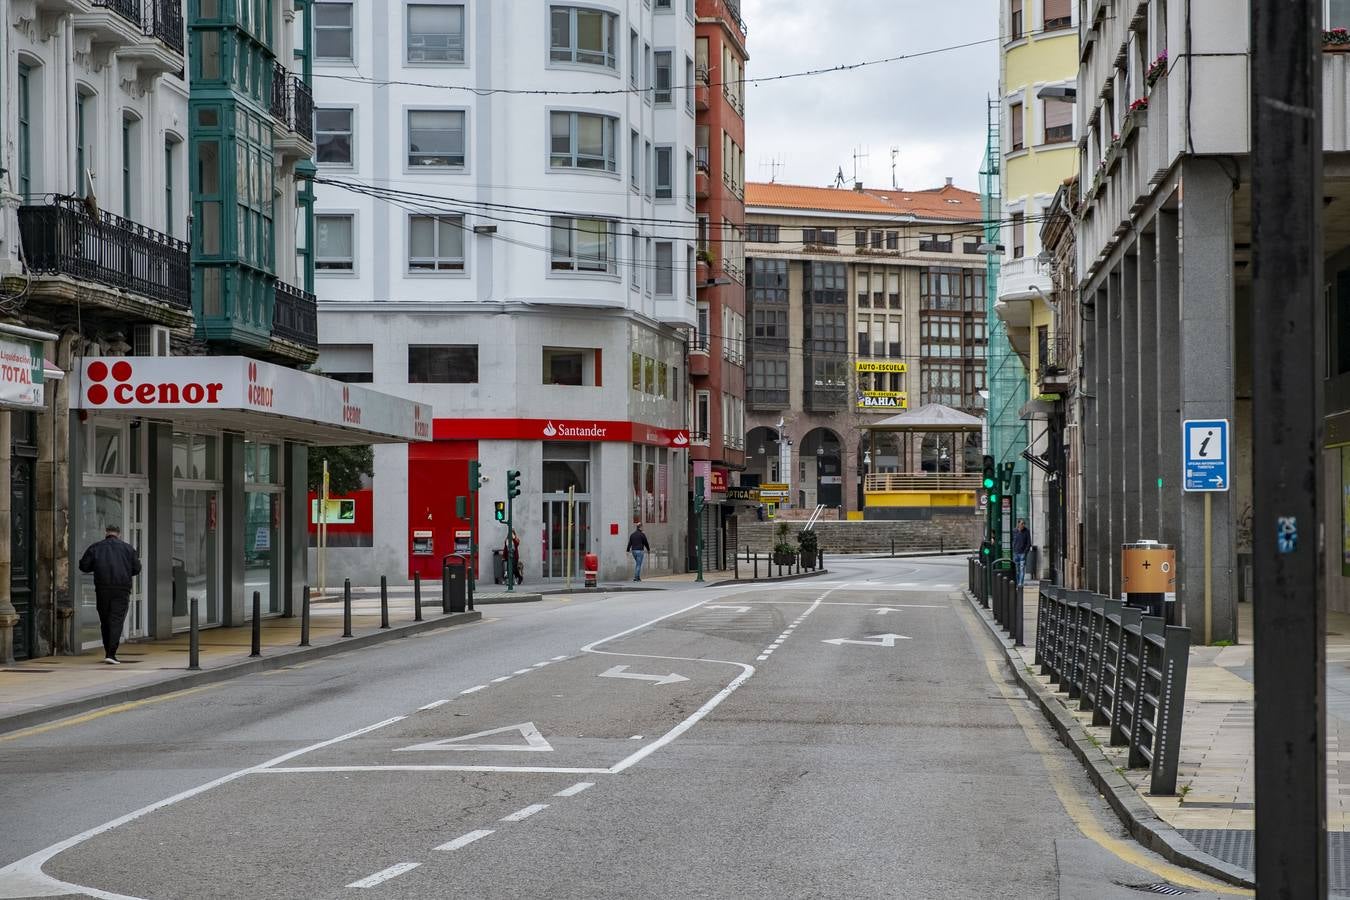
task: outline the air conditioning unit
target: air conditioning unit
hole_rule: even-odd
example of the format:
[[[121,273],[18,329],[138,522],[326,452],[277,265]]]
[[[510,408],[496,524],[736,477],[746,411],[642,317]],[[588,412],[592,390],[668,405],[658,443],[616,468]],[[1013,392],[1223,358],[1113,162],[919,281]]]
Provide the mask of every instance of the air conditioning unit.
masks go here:
[[[171,355],[170,348],[170,329],[164,326],[156,325],[136,325],[133,331],[133,354],[137,356],[157,356],[166,357]]]

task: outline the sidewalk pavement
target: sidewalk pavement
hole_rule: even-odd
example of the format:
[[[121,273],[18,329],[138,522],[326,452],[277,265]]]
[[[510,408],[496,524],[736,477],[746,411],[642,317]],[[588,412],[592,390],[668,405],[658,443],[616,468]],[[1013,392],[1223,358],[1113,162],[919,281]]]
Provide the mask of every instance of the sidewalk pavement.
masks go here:
[[[414,621],[411,593],[399,599],[390,593],[390,629],[381,629],[378,588],[373,595],[353,596],[352,638],[343,638],[343,606],[341,601],[311,602],[310,648],[299,648],[301,618],[266,618],[261,625],[262,658],[250,658],[252,623],[239,627],[201,629],[199,640],[200,671],[188,671],[188,633],[177,634],[169,640],[124,642],[119,649],[120,666],[106,665],[100,648],[77,656],[51,656],[0,667],[0,734],[109,705],[190,689],[252,672],[273,669],[393,639],[479,620],[482,612],[442,614],[438,594],[434,604],[424,593],[422,622]],[[475,599],[489,602],[497,596],[495,592]]]
[[[1109,767],[1117,771],[1154,814],[1200,850],[1251,873],[1254,866],[1255,792],[1252,606],[1247,602],[1238,606],[1240,644],[1232,646],[1193,646],[1189,656],[1176,797],[1149,794],[1149,769],[1126,769],[1127,748],[1109,746],[1109,727],[1091,727],[1091,713],[1082,712],[1061,693],[1056,694],[1034,666],[1038,588],[1028,584],[1024,596],[1026,647],[1015,648],[1026,665],[1019,677],[1031,678],[1052,693],[1055,701],[1082,727]],[[1347,859],[1344,850],[1350,849],[1350,614],[1327,613],[1327,824],[1333,859]],[[1350,891],[1350,865],[1332,865],[1331,880],[1333,891]]]

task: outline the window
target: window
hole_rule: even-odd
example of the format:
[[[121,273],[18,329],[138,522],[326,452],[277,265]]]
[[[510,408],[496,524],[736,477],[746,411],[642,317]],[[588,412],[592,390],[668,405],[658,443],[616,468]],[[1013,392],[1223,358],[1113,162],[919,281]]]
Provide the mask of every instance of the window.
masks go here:
[[[754,352],[786,352],[788,348],[788,314],[786,308],[768,308],[751,310],[751,320]]]
[[[655,245],[655,292],[658,297],[674,297],[674,246],[672,242],[666,241],[658,241]]]
[[[449,110],[410,110],[407,115],[408,147],[407,166],[412,167],[463,167],[465,163],[465,112]]]
[[[353,244],[353,227],[354,217],[350,215],[323,214],[315,216],[315,270],[327,271],[352,272],[354,267]]]
[[[617,171],[616,139],[618,120],[610,116],[573,112],[550,112],[551,152],[550,165],[554,168],[575,168],[613,172]]]
[[[643,47],[643,62],[646,73],[646,90],[643,95],[646,102],[651,104],[652,100],[652,89],[654,86],[654,67],[652,50],[650,45],[644,42]]]
[[[669,146],[657,146],[655,150],[655,199],[673,199],[674,194],[673,155],[673,148]]]
[[[855,247],[861,250],[862,249],[868,247],[868,232],[864,229],[855,229],[855,240],[854,238]]]
[[[899,235],[898,231],[887,231],[885,238],[885,248],[888,250],[899,250]]]
[[[1019,211],[1010,214],[1010,226],[1012,233],[1012,243],[1013,259],[1023,258],[1025,251],[1025,215]]]
[[[646,172],[645,180],[646,194],[649,198],[654,196],[655,172],[655,164],[652,144],[649,140],[644,143],[644,149],[643,158],[645,162]]]
[[[655,258],[653,237],[646,237],[645,244],[644,259],[654,261]],[[645,282],[645,292],[647,296],[652,296],[655,279],[653,275],[649,275]]]
[[[408,350],[409,384],[427,383],[473,384],[478,382],[478,347],[474,345],[409,345]]]
[[[1330,30],[1336,28],[1350,28],[1350,0],[1327,0],[1326,14],[1323,26],[1324,30]]]
[[[456,4],[409,4],[407,8],[407,63],[464,63],[465,57],[464,6]]]
[[[25,200],[32,194],[32,129],[33,119],[31,102],[32,84],[31,67],[21,63],[17,67],[18,143],[18,185],[19,193]]]
[[[748,233],[747,240],[752,243],[779,243],[779,226],[775,225],[763,225],[747,224]]]
[[[748,402],[752,405],[786,405],[788,392],[788,363],[786,359],[762,358],[751,359],[748,375]]]
[[[696,260],[696,252],[693,245],[687,245],[686,262],[687,299],[692,302],[696,295],[696,273],[697,269]]]
[[[349,166],[353,164],[353,110],[349,108],[321,108],[315,110],[315,130],[316,160],[320,163]]]
[[[1047,31],[1067,28],[1071,26],[1071,0],[1043,0],[1043,29]]]
[[[655,8],[657,11],[668,12],[672,11],[672,0],[655,0]]]
[[[129,220],[135,220],[137,211],[136,206],[137,192],[139,188],[137,176],[139,172],[138,158],[139,152],[138,139],[139,135],[138,120],[128,115],[123,117],[122,128],[122,190],[123,216]]]
[[[165,214],[165,233],[172,235],[176,234],[177,228],[177,218],[174,190],[176,165],[175,164],[176,152],[180,142],[172,136],[166,136],[164,147]],[[83,182],[83,176],[77,172],[77,184]]]
[[[1047,100],[1043,102],[1044,138],[1045,143],[1054,143],[1071,142],[1073,138],[1073,104],[1057,100]]]
[[[630,48],[629,55],[630,83],[635,88],[640,86],[640,78],[641,60],[639,54],[639,40],[638,33],[634,30],[630,30]]]
[[[87,196],[87,171],[92,168],[90,133],[90,118],[89,110],[93,97],[77,89],[75,107],[76,148],[76,163],[75,194],[79,197]]]
[[[553,6],[550,10],[550,57],[552,61],[617,68],[617,15],[605,11],[565,6]]]
[[[331,2],[331,0],[320,0],[314,4],[314,51],[316,58],[323,60],[344,61],[353,61],[353,4],[349,2]]]
[[[631,269],[631,281],[633,289],[637,290],[641,288],[642,246],[642,241],[639,233],[635,228],[631,233],[630,261]]]
[[[640,191],[640,173],[642,168],[641,153],[641,142],[637,130],[630,130],[630,156],[629,160],[630,170],[630,186],[635,191]]]
[[[600,350],[551,347],[545,346],[542,350],[542,382],[549,385],[594,386],[598,383],[599,369],[598,363]]]
[[[673,53],[667,50],[662,50],[654,52],[654,99],[657,104],[669,105],[673,102],[672,79]]]
[[[695,161],[693,153],[686,151],[686,202],[691,209],[696,207],[696,182]]]
[[[410,271],[463,271],[465,266],[464,251],[464,228],[463,217],[456,215],[432,216],[416,215],[409,218],[409,259],[408,266]]]
[[[1023,37],[1023,0],[1010,0],[1010,19],[1008,40],[1017,40]]]
[[[694,110],[695,104],[695,94],[694,90],[695,76],[695,69],[693,59],[687,56],[685,57],[685,79],[684,90],[686,102],[686,108],[691,114]]]
[[[709,348],[710,318],[710,306],[706,303],[699,303],[697,307],[695,339],[692,350],[696,352],[707,353]]]
[[[837,230],[833,228],[803,228],[803,244],[823,246],[837,246]]]
[[[1009,112],[1011,139],[1010,149],[1014,151],[1024,148],[1024,108],[1022,103],[1015,103],[1010,105]]]
[[[615,245],[616,233],[612,222],[602,219],[587,218],[553,217],[551,221],[551,269],[556,272],[609,273],[616,271]]]
[[[695,425],[694,434],[690,436],[693,443],[702,444],[708,444],[710,437],[710,393],[704,389],[695,393]]]
[[[788,284],[787,261],[780,259],[764,259],[754,258],[749,261],[748,300],[752,305],[767,304],[788,304]]]

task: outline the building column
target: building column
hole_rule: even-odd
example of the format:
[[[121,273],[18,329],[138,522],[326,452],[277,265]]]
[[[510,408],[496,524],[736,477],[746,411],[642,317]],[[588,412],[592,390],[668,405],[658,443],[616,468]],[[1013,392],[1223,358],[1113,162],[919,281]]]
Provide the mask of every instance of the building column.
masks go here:
[[[246,501],[244,490],[243,435],[227,433],[223,435],[221,506],[219,526],[222,530],[221,559],[223,596],[222,601],[222,624],[228,627],[236,627],[245,623],[251,610],[251,597],[245,599],[245,535]]]
[[[1107,396],[1106,418],[1108,431],[1106,445],[1108,483],[1100,501],[1105,509],[1108,521],[1102,554],[1103,584],[1099,590],[1111,597],[1119,597],[1119,567],[1117,559],[1124,529],[1124,479],[1123,470],[1125,458],[1123,433],[1126,422],[1123,379],[1122,304],[1122,273],[1118,267],[1107,274],[1106,346]]]
[[[1121,440],[1123,457],[1122,482],[1122,530],[1118,539],[1122,542],[1137,541],[1141,536],[1141,437],[1138,426],[1141,398],[1136,386],[1139,366],[1138,274],[1140,261],[1136,255],[1126,254],[1122,263],[1120,318],[1121,322],[1122,402]]]
[[[10,590],[12,561],[11,556],[11,512],[12,419],[9,411],[0,409],[0,664],[10,665],[15,661],[14,648],[14,636],[19,617],[13,604]]]
[[[1234,419],[1234,384],[1232,179],[1217,162],[1186,160],[1181,174],[1190,200],[1181,208],[1181,230],[1185,243],[1180,285],[1181,419]],[[1194,640],[1203,641],[1205,584],[1207,572],[1212,590],[1212,640],[1236,640],[1237,583],[1232,490],[1211,493],[1212,556],[1204,559],[1205,494],[1191,492],[1182,497],[1182,541],[1179,554],[1178,600],[1185,605],[1185,624],[1191,626]]]
[[[1163,483],[1157,492],[1159,540],[1180,549],[1182,470],[1181,466],[1180,303],[1179,217],[1175,209],[1162,209],[1157,216],[1156,241],[1156,275],[1157,303],[1155,332],[1157,352],[1155,396],[1158,473]]]
[[[308,448],[304,445],[288,442],[283,447],[283,470],[285,482],[283,525],[284,529],[282,571],[284,597],[283,614],[287,617],[295,615],[300,606],[304,587],[308,582],[307,562],[308,558]]]
[[[146,603],[148,614],[148,631],[155,640],[164,640],[172,637],[174,596],[173,562],[173,427],[169,424],[155,423],[141,426],[147,434],[148,468],[148,502],[146,529],[148,545],[145,557],[143,580],[146,586]]]
[[[1161,475],[1158,441],[1157,387],[1158,383],[1158,350],[1156,324],[1158,318],[1156,236],[1152,231],[1139,236],[1135,330],[1138,360],[1136,405],[1138,439],[1136,448],[1139,474],[1139,502],[1140,510],[1138,539],[1159,539],[1157,478]]]
[[[1095,291],[1093,304],[1084,306],[1083,350],[1081,358],[1087,391],[1083,403],[1084,474],[1083,479],[1085,528],[1086,538],[1083,550],[1085,588],[1094,591],[1101,589],[1101,570],[1100,565],[1103,519],[1100,500],[1105,477],[1105,460],[1100,441],[1104,430],[1101,420],[1105,402],[1106,383],[1102,375],[1104,361],[1101,348],[1105,346],[1104,333],[1106,310],[1104,290]]]
[[[46,381],[47,407],[38,417],[37,434],[38,457],[36,478],[37,484],[36,538],[38,586],[46,604],[45,614],[39,624],[40,643],[45,641],[47,652],[53,655],[69,651],[72,599],[67,563],[70,551],[69,402],[68,379]],[[52,356],[57,366],[65,369],[71,365],[75,333],[67,332],[54,346]]]

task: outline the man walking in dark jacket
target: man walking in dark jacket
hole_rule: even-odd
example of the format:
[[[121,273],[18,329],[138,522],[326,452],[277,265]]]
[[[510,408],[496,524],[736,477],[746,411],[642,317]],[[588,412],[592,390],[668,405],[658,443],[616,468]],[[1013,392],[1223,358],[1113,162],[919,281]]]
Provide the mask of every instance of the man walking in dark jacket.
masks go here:
[[[1011,548],[1016,570],[1016,576],[1017,586],[1024,585],[1026,560],[1031,547],[1031,536],[1028,528],[1024,520],[1019,520],[1013,533]]]
[[[80,572],[94,574],[97,611],[100,619],[102,639],[105,651],[105,664],[120,664],[116,657],[125,618],[128,611],[133,579],[142,570],[136,549],[120,539],[120,527],[110,523],[105,530],[105,539],[88,546],[79,563]]]
[[[642,525],[638,524],[635,530],[629,535],[627,550],[633,556],[635,563],[635,569],[634,582],[640,582],[643,563],[646,552],[650,550],[650,545],[647,537],[642,529]]]

